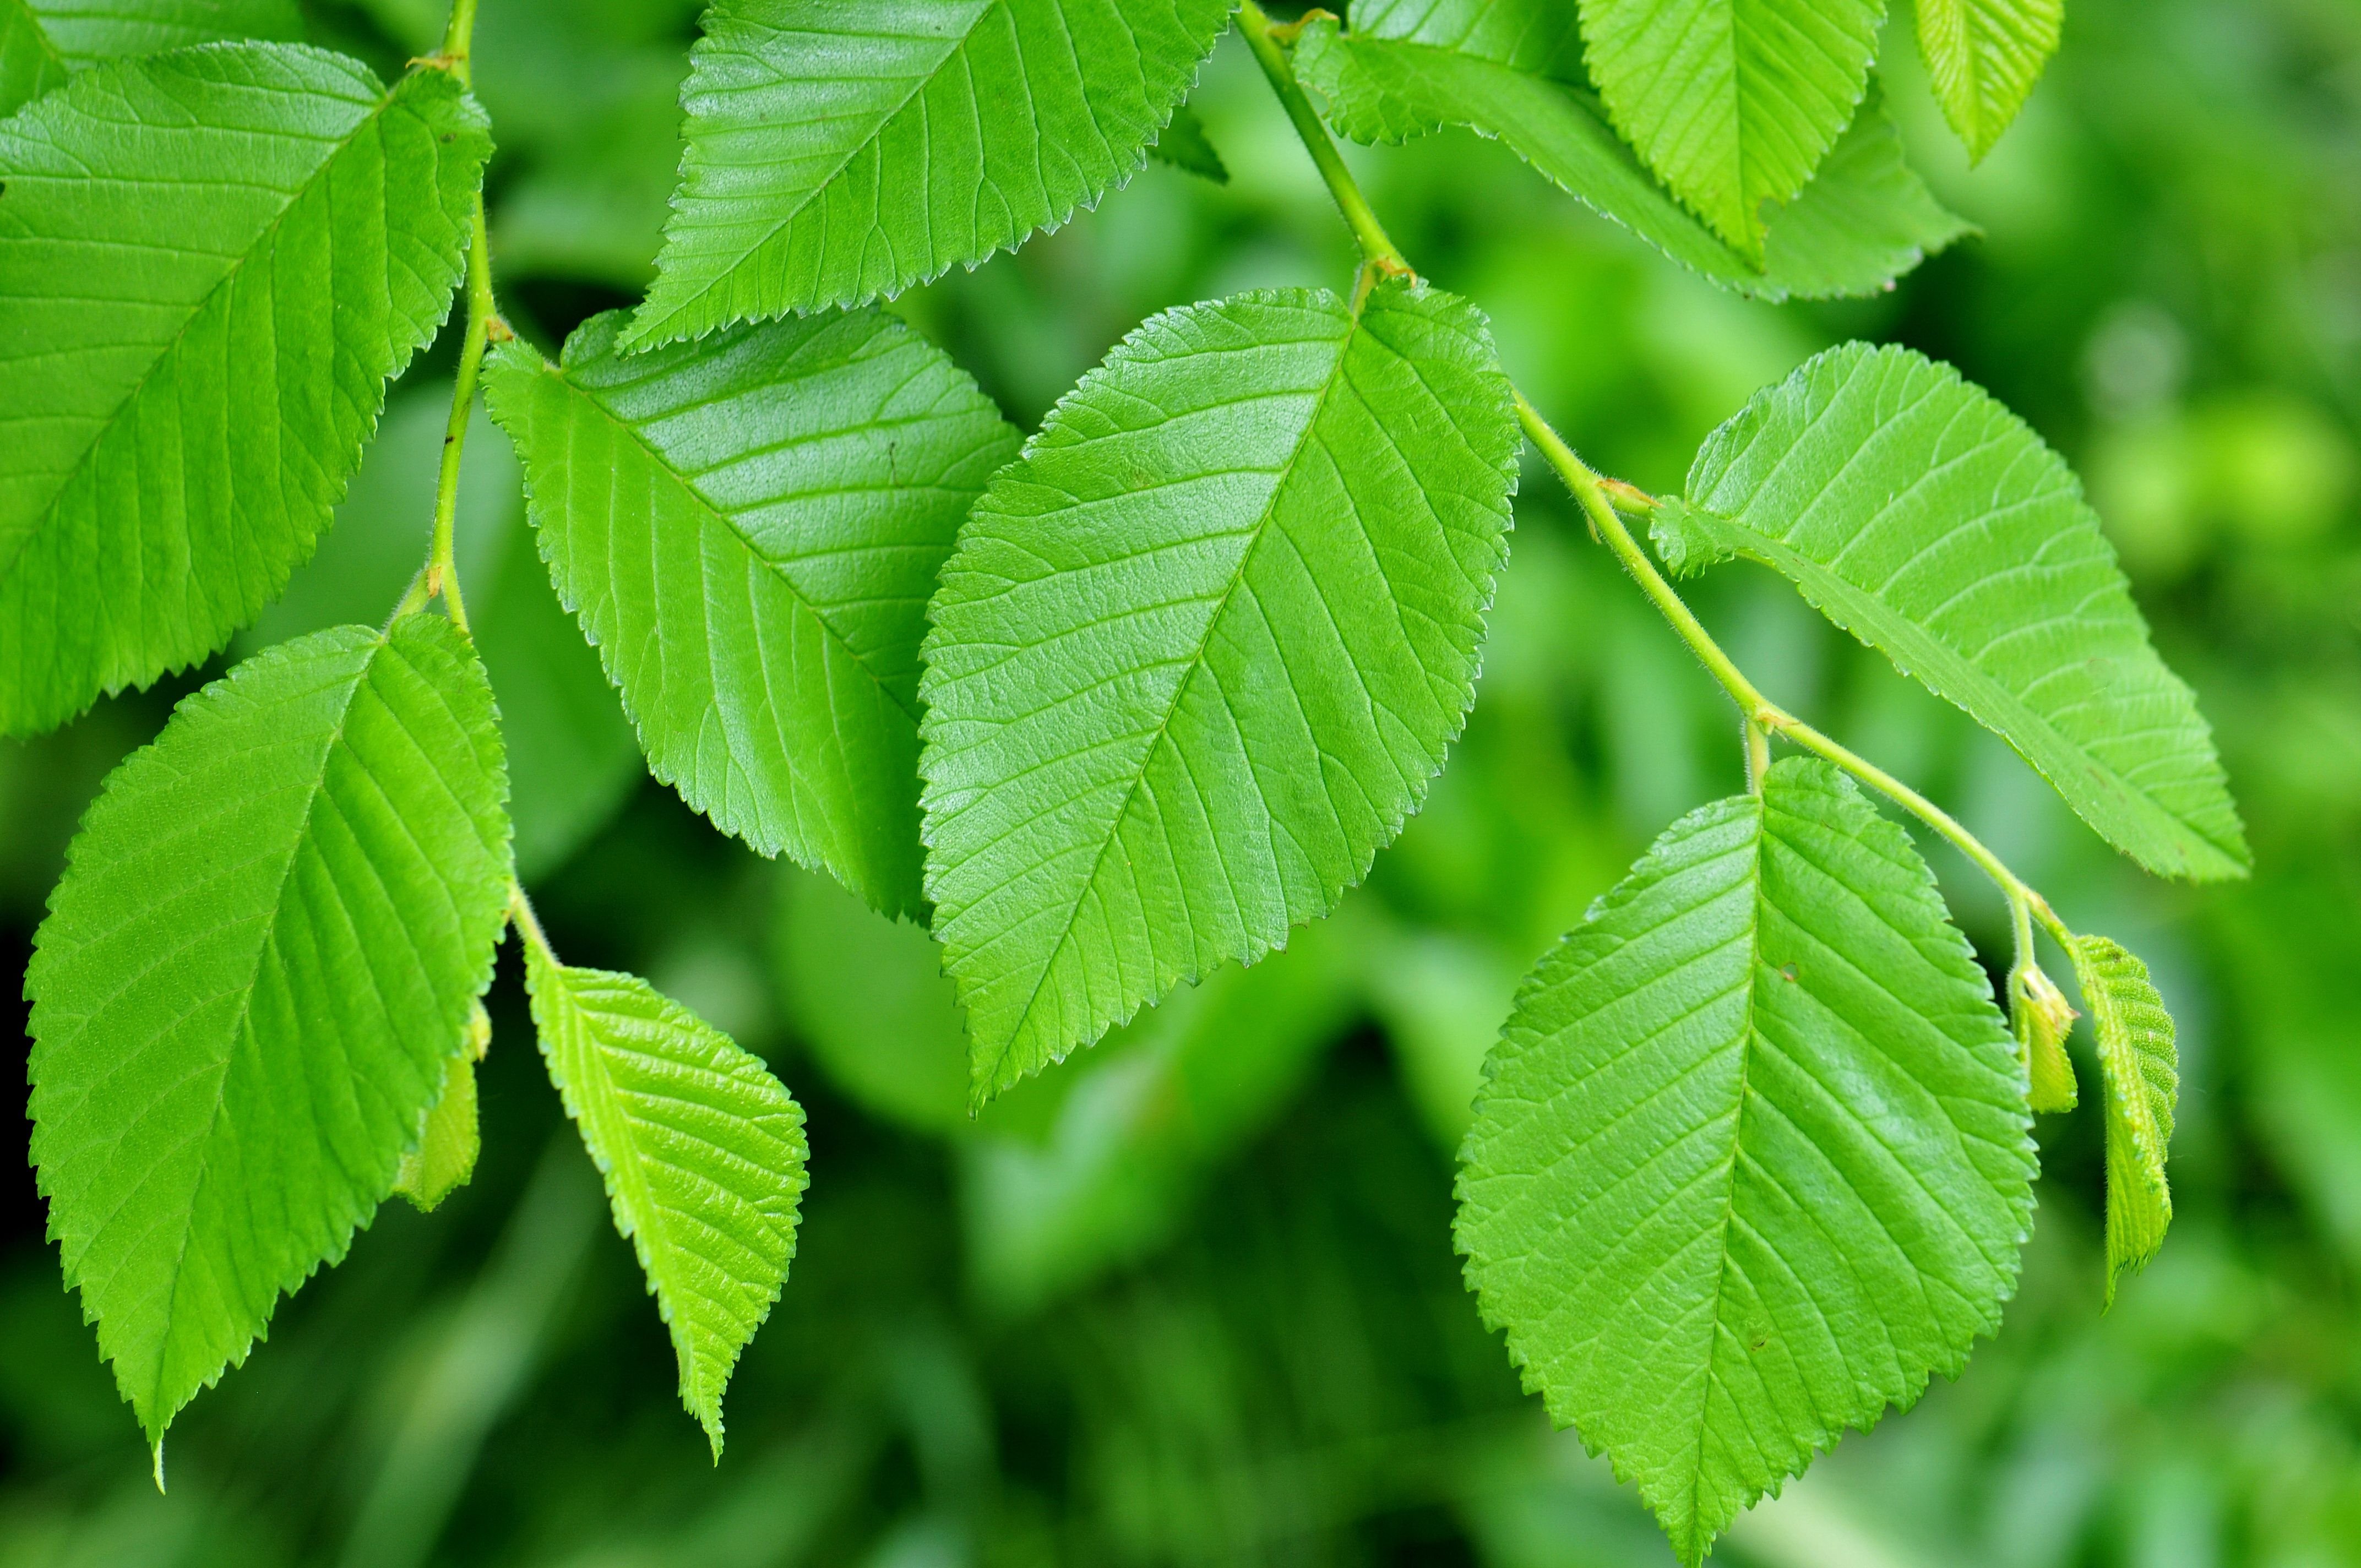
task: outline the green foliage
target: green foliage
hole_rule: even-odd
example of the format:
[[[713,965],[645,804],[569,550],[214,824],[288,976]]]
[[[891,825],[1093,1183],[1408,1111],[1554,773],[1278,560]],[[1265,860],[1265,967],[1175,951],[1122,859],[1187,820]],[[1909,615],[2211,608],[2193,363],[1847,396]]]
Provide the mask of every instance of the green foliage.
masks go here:
[[[2063,0],[1915,0],[1919,42],[1934,92],[1948,119],[1974,159],[1982,159],[2013,122],[2058,45],[2064,15]]]
[[[928,888],[946,964],[968,1013],[978,1102],[1098,1036],[1179,982],[1280,946],[1290,925],[1328,913],[1422,796],[1469,703],[1482,618],[1502,555],[1516,443],[1506,384],[1480,315],[1440,291],[1385,284],[1356,312],[1327,292],[1262,292],[1166,313],[1138,328],[1067,398],[976,505],[934,602],[923,683]]]
[[[412,74],[388,91],[354,61],[292,46],[249,45],[188,51],[89,70],[0,126],[0,398],[14,433],[0,447],[0,734],[51,728],[108,693],[203,658],[278,593],[327,522],[394,375],[441,323],[457,277],[466,212],[490,146],[481,116],[443,72]]]
[[[1157,160],[1223,185],[1228,182],[1228,171],[1197,115],[1184,105],[1174,109],[1171,117],[1149,148],[1150,156]]]
[[[192,1395],[246,1355],[282,1293],[344,1253],[352,1234],[392,1189],[401,1157],[417,1144],[489,976],[509,879],[506,785],[489,685],[465,638],[438,618],[406,617],[382,635],[346,626],[259,654],[186,702],[159,738],[113,774],[79,835],[29,968],[33,1152],[65,1268],[152,1443]]]
[[[302,36],[302,20],[292,0],[0,0],[0,115],[5,115],[61,83],[70,71],[104,60],[148,54],[200,43],[241,38],[299,40]]]
[[[2158,657],[2109,546],[2070,468],[2019,419],[1949,368],[1904,349],[1851,344],[1817,356],[1708,438],[1690,470],[1685,501],[1665,507],[1654,526],[1658,546],[1676,572],[1741,554],[1782,571],[1823,613],[2011,742],[2101,835],[2158,873],[2205,880],[2244,875],[2250,857],[2209,730],[2189,689]]]
[[[398,1168],[394,1190],[422,1212],[431,1212],[453,1191],[469,1180],[481,1150],[476,1066],[489,1047],[490,1022],[479,1001],[470,1014],[466,1048],[448,1062],[438,1099],[430,1112],[419,1145],[404,1154]]]
[[[489,400],[523,456],[533,516],[560,597],[575,609],[636,723],[654,775],[757,850],[828,869],[889,914],[918,907],[917,660],[926,598],[967,505],[1016,443],[996,411],[946,357],[891,318],[866,310],[731,330],[704,341],[636,356],[616,352],[619,315],[585,323],[555,367],[521,345],[504,345],[491,360]]]
[[[617,1229],[631,1241],[676,1351],[682,1402],[705,1429],[717,1462],[722,1447],[721,1398],[740,1354],[777,1299],[791,1261],[807,1155],[801,1110],[758,1059],[634,976],[561,965],[534,935],[526,941],[527,982],[534,1022],[550,1073],[604,1179]]]
[[[623,340],[629,348],[703,334],[730,322],[864,302],[1017,244],[1036,229],[1059,223],[1144,165],[1148,146],[1187,89],[1229,14],[1227,0],[910,0],[851,6],[836,0],[717,0],[692,56],[681,181],[654,283]]]
[[[1494,1055],[1463,1160],[1458,1239],[1484,1310],[1553,1413],[1640,1486],[1684,1562],[1694,1564],[1738,1513],[1854,1427],[1916,1398],[1932,1372],[1956,1373],[1974,1336],[1995,1330],[2029,1223],[2034,1164],[2023,1078],[1983,976],[1909,841],[1826,762],[1790,759],[1771,769],[1761,794],[1708,805],[1676,823],[1529,980]]]
[[[2009,982],[2011,1016],[2018,1044],[2020,1061],[2027,1072],[2030,1108],[2037,1113],[2060,1113],[2073,1110],[2079,1102],[2078,1084],[2064,1045],[2076,1014],[2050,979],[2038,967],[2026,962],[2012,972]]]
[[[2104,1095],[2106,1164],[2107,1297],[2112,1302],[2122,1272],[2146,1266],[2161,1245],[2173,1213],[2166,1169],[2179,1084],[2175,1026],[2141,961],[2110,938],[2078,936],[2071,948],[2079,984],[2093,1023]]]
[[[1590,73],[1616,126],[1681,200],[1743,256],[1759,263],[1764,255],[1764,205],[1793,201],[1828,153],[1862,99],[1883,8],[1878,0],[1582,0],[1579,6]]]
[[[1551,181],[1675,259],[1740,292],[1772,300],[1874,292],[1966,233],[1970,225],[1943,208],[1903,161],[1900,139],[1873,93],[1798,197],[1771,213],[1759,265],[1685,213],[1612,130],[1603,111],[1583,87],[1567,11],[1538,0],[1456,1],[1422,11],[1402,4],[1356,7],[1351,35],[1323,20],[1305,30],[1296,56],[1304,78],[1326,97],[1335,127],[1358,141],[1398,142],[1450,123],[1500,139]]]

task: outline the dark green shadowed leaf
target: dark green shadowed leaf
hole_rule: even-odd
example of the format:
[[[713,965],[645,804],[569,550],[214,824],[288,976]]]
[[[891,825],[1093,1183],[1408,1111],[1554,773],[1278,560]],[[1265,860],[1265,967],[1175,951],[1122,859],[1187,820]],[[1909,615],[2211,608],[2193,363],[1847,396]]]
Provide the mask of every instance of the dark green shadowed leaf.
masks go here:
[[[2106,1121],[2106,1174],[2107,1299],[2111,1303],[2121,1274],[2146,1265],[2161,1246],[2173,1212],[2166,1168],[2179,1086],[2175,1025],[2141,960],[2107,938],[2076,937],[2071,949],[2080,988],[2092,1017],[2101,1069]]]
[[[0,0],[0,115],[5,115],[63,82],[69,72],[106,60],[156,53],[189,45],[239,38],[294,41],[303,38],[302,19],[293,0]]]
[[[635,976],[563,966],[536,940],[527,939],[526,959],[533,1014],[549,1071],[605,1180],[618,1230],[632,1243],[677,1354],[683,1403],[705,1429],[717,1462],[722,1448],[721,1397],[740,1354],[779,1297],[792,1258],[807,1155],[801,1110],[758,1059]]]
[[[87,816],[38,936],[29,972],[33,1156],[64,1266],[151,1442],[194,1393],[244,1357],[277,1303],[323,1263],[334,1263],[393,1187],[402,1155],[418,1146],[450,1064],[466,1050],[471,1008],[489,981],[510,877],[505,781],[489,685],[466,640],[440,617],[409,616],[385,634],[339,627],[269,651],[183,702],[159,739],[119,767]]]
[[[915,912],[920,897],[917,768],[918,657],[927,599],[968,507],[1018,440],[965,373],[899,322],[867,309],[732,329],[706,340],[625,356],[614,350],[620,315],[598,316],[577,331],[556,366],[520,345],[502,345],[489,362],[489,400],[524,461],[533,519],[560,598],[574,609],[622,695],[656,777],[756,850],[827,869],[886,913]]]
[[[1068,396],[976,506],[934,602],[924,682],[928,885],[947,967],[968,1013],[978,1101],[1090,1042],[1180,981],[1279,947],[1290,926],[1327,914],[1421,801],[1466,711],[1493,577],[1502,559],[1518,441],[1506,385],[1479,313],[1443,292],[1388,285],[1375,290],[1359,317],[1328,292],[1257,292],[1168,313],[1140,326]]]
[[[2029,1223],[2034,1163],[2023,1074],[1987,981],[1908,839],[1824,762],[1788,759],[1771,769],[1762,793],[1707,806],[1675,825],[1529,978],[1493,1055],[1463,1157],[1456,1237],[1487,1320],[1507,1330],[1510,1353],[1551,1411],[1640,1487],[1683,1561],[1694,1565],[1735,1516],[1854,1428],[1916,1399],[1932,1373],[1956,1373],[1975,1336],[1996,1330]]]
[[[385,385],[444,320],[460,269],[467,211],[489,146],[482,117],[445,72],[421,71],[385,90],[357,62],[291,45],[220,45],[91,70],[0,125],[0,733],[37,732],[74,716],[98,696],[203,659],[278,593],[325,526],[382,403]]]
[[[1157,160],[1223,185],[1229,181],[1229,173],[1197,115],[1185,105],[1176,108],[1171,118],[1148,150]]]
[[[2064,0],[1915,0],[1919,44],[1936,98],[1973,159],[1982,159],[2015,119],[2058,45],[2063,22]]]
[[[1900,138],[1874,93],[1799,197],[1770,211],[1763,260],[1759,268],[1684,211],[1610,129],[1600,107],[1580,85],[1578,60],[1553,65],[1554,55],[1533,49],[1533,32],[1437,31],[1441,22],[1492,23],[1522,10],[1544,17],[1546,0],[1502,0],[1488,7],[1462,0],[1409,17],[1418,26],[1399,33],[1362,17],[1361,30],[1343,35],[1333,21],[1317,22],[1304,33],[1295,57],[1301,74],[1328,100],[1331,120],[1343,134],[1365,142],[1397,142],[1446,125],[1462,125],[1501,140],[1552,182],[1668,256],[1729,289],[1773,301],[1878,291],[1971,228],[1942,207],[1903,160]],[[1540,63],[1521,69],[1509,50],[1519,49]]]
[[[655,282],[623,337],[627,348],[700,334],[730,322],[869,301],[1019,243],[1037,228],[1057,225],[1145,165],[1148,146],[1181,98],[1227,19],[1228,0],[720,0],[708,10],[684,93],[686,152]]]
[[[1580,0],[1580,16],[1590,73],[1617,127],[1686,204],[1743,256],[1759,260],[1763,253],[1763,207],[1795,199],[1839,138],[1862,98],[1884,8],[1882,0]]]
[[[2245,875],[2249,857],[2210,733],[2191,692],[2158,658],[2107,542],[2071,471],[2020,419],[1950,369],[1905,349],[1850,344],[1820,355],[1756,398],[1699,448],[1684,499],[1659,510],[1653,531],[1660,551],[1677,574],[1741,554],[1785,574],[1823,613],[2013,744],[2095,830],[2156,872],[2202,880]]]

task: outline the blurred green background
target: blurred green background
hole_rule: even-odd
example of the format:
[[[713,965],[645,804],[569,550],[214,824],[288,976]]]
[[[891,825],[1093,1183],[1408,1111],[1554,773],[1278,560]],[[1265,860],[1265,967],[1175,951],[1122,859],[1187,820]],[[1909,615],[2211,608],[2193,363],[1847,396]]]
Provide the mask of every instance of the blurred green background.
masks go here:
[[[1475,715],[1430,803],[1339,916],[1253,970],[1226,970],[968,1123],[957,1025],[922,935],[719,836],[642,775],[628,728],[539,573],[504,442],[486,423],[469,450],[463,566],[511,733],[524,872],[570,959],[639,970],[768,1058],[808,1109],[813,1177],[793,1277],[730,1389],[722,1463],[677,1406],[664,1333],[539,1068],[512,970],[496,985],[478,1179],[433,1217],[395,1205],[278,1316],[269,1340],[174,1427],[165,1498],[47,1247],[29,1171],[0,1212],[0,1563],[957,1568],[964,1564],[1479,1564],[1486,1568],[1660,1568],[1673,1561],[1637,1502],[1539,1413],[1462,1289],[1449,1236],[1452,1146],[1515,979],[1675,814],[1740,784],[1735,716],[1531,468]],[[1983,232],[1875,300],[1823,306],[1748,304],[1684,276],[1463,132],[1352,158],[1396,236],[1429,275],[1488,309],[1512,373],[1595,463],[1650,488],[1676,488],[1695,442],[1760,385],[1842,337],[1896,339],[1952,361],[2024,414],[2083,471],[2169,658],[2200,687],[2252,829],[2259,872],[2250,885],[2195,892],[2145,880],[2081,828],[2014,756],[1828,628],[1766,573],[1723,567],[1697,591],[1702,613],[1770,692],[1949,805],[2068,914],[2143,952],[2183,1025],[2176,1226],[2162,1258],[2102,1313],[2096,1114],[2046,1119],[2039,1223],[2004,1334],[1914,1411],[1854,1438],[1734,1530],[1716,1561],[1778,1568],[2200,1568],[2361,1563],[2361,6],[2349,0],[2070,0],[2064,49],[2015,129],[1971,171],[1927,97],[1902,14],[1886,49],[1888,89],[1921,168]],[[1234,178],[1222,187],[1158,164],[1060,231],[897,303],[1027,426],[1123,333],[1158,309],[1257,284],[1345,283],[1352,257],[1312,170],[1233,38],[1191,100]],[[491,223],[505,310],[542,345],[642,287],[671,184],[687,0],[483,0],[477,71],[497,132]],[[380,620],[422,550],[452,343],[412,368],[321,555],[240,648],[338,620]],[[75,818],[109,766],[152,733],[194,675],[0,753],[0,950],[20,966]],[[436,0],[314,5],[314,37],[393,72],[440,35]],[[2004,912],[1962,861],[1929,850],[1979,948],[2003,957]]]

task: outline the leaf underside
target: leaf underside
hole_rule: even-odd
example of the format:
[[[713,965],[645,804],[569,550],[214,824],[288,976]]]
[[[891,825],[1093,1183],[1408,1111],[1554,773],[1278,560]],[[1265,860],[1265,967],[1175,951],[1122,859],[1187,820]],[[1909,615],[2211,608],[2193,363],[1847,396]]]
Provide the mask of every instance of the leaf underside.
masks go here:
[[[758,1059],[634,976],[558,965],[538,943],[527,943],[527,981],[534,1023],[550,1072],[603,1178],[618,1229],[633,1245],[677,1354],[684,1405],[704,1427],[718,1461],[722,1446],[721,1398],[739,1354],[778,1299],[791,1262],[807,1158],[802,1111]]]
[[[2142,961],[2108,938],[2076,937],[2070,950],[2097,1043],[2105,1109],[2106,1134],[2107,1299],[2111,1303],[2121,1274],[2146,1265],[2161,1246],[2172,1214],[2166,1164],[2172,1132],[2179,1081],[2175,1026]]]
[[[1975,1336],[1995,1330],[2028,1225],[2034,1162],[2022,1069],[1986,981],[1909,840],[1826,762],[1791,758],[1770,770],[1762,793],[1707,806],[1675,825],[1528,979],[1492,1057],[1462,1159],[1456,1237],[1488,1321],[1506,1328],[1511,1354],[1552,1412],[1639,1486],[1683,1561],[1695,1564],[1735,1516],[1854,1427],[1916,1398],[1933,1372],[1956,1373]]]
[[[1916,0],[1919,41],[1932,89],[1949,123],[1976,160],[1987,154],[2019,112],[2057,47],[2062,28],[2064,0]]]
[[[576,332],[557,367],[521,345],[502,345],[489,364],[489,400],[524,460],[533,519],[560,598],[574,609],[623,696],[654,773],[719,826],[762,850],[828,870],[887,914],[919,908],[917,682],[926,602],[968,506],[1018,444],[1016,436],[964,372],[898,321],[865,309],[727,330],[707,339],[626,356],[614,348],[620,315],[598,316]]]
[[[468,203],[490,146],[481,115],[445,71],[417,71],[387,91],[361,65],[319,50],[284,45],[217,45],[84,71],[0,126],[0,733],[28,734],[63,722],[99,696],[203,659],[275,597],[326,524],[382,405],[385,383],[440,326],[460,272]]]
[[[1763,255],[1763,205],[1795,199],[1836,142],[1863,96],[1883,10],[1881,0],[1581,0],[1579,10],[1590,73],[1617,127],[1680,199],[1741,255],[1759,260]]]
[[[934,601],[922,689],[928,884],[946,964],[968,1012],[979,1101],[1093,1039],[1184,979],[1279,946],[1290,926],[1328,913],[1416,806],[1466,714],[1494,573],[1503,558],[1518,436],[1484,321],[1470,305],[1437,291],[1383,285],[1358,316],[1328,292],[1256,292],[1152,318],[1082,380],[976,505]]]
[[[1317,22],[1302,35],[1296,60],[1304,79],[1323,93],[1338,131],[1364,142],[1397,142],[1446,125],[1462,125],[1502,141],[1551,182],[1669,257],[1733,291],[1774,301],[1874,292],[1971,229],[1941,206],[1904,160],[1899,137],[1874,93],[1795,202],[1771,209],[1760,267],[1685,212],[1609,126],[1603,111],[1579,84],[1579,62],[1534,42],[1550,8],[1543,0],[1461,1],[1414,13],[1395,5],[1380,23],[1371,23],[1369,5],[1356,8],[1357,32],[1341,35],[1333,21]],[[1520,12],[1533,14],[1531,26],[1503,30]],[[1395,18],[1416,25],[1390,31]]]
[[[2157,873],[2204,880],[2245,875],[2249,856],[2210,732],[2189,689],[2158,657],[2112,551],[2071,471],[2019,418],[1949,368],[1905,349],[1850,344],[1820,355],[1756,398],[1699,448],[1683,500],[1660,510],[1653,530],[1661,552],[1677,573],[1741,554],[1785,574],[1824,614],[2012,743],[2096,831]]]
[[[439,617],[409,616],[384,635],[344,626],[271,649],[183,702],[159,737],[118,768],[88,814],[39,933],[29,970],[33,1155],[65,1268],[151,1442],[194,1393],[244,1357],[277,1303],[323,1263],[334,1263],[390,1190],[467,1038],[470,1009],[489,981],[509,874],[506,786],[489,685],[463,637]]]
[[[680,182],[652,288],[623,337],[627,349],[702,334],[729,322],[865,302],[1016,245],[1036,229],[1059,224],[1145,165],[1148,146],[1185,93],[1228,18],[1228,0],[716,0],[691,56]]]

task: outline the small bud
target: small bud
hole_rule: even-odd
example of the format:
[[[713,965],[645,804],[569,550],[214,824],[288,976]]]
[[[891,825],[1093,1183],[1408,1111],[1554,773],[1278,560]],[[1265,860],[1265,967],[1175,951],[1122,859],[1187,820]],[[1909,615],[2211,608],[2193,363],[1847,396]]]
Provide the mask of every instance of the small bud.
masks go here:
[[[2010,979],[2012,1017],[2021,1056],[2027,1069],[2032,1110],[2046,1114],[2071,1110],[2078,1102],[2077,1083],[2063,1045],[2078,1014],[2053,981],[2036,965],[2027,963],[2012,972]]]

